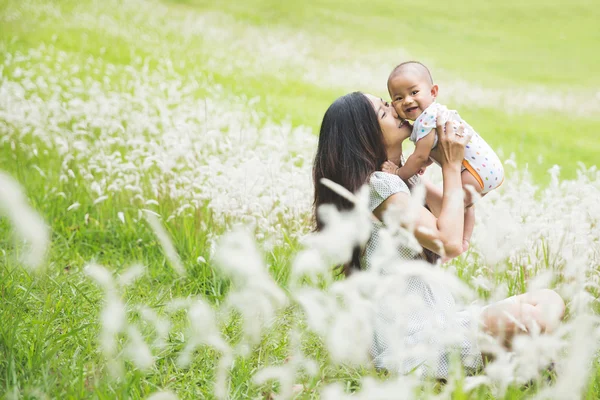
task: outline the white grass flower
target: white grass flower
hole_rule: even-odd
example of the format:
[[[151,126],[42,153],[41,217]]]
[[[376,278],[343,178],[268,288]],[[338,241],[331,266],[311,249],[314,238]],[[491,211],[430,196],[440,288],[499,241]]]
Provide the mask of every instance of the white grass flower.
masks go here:
[[[288,304],[288,299],[285,293],[277,284],[268,273],[263,260],[254,242],[248,233],[240,229],[224,234],[213,259],[215,264],[233,280],[234,286],[225,301],[225,310],[236,310],[242,314],[244,339],[239,345],[239,349],[245,348],[247,344],[256,344],[260,339],[261,333],[265,327],[269,326],[274,322],[277,311]]]
[[[331,357],[337,363],[344,364],[344,363],[357,365],[366,364],[369,359],[369,349],[371,348],[374,328],[371,322],[372,309],[365,305],[360,309],[357,302],[348,306],[348,310],[339,310],[335,315],[326,337],[326,344]]]
[[[72,204],[67,208],[67,211],[75,210],[79,208],[82,205],[78,202],[76,202]]]
[[[316,276],[320,274],[325,274],[326,277],[329,272],[330,264],[326,262],[320,252],[316,249],[312,248],[308,248],[299,252],[294,259],[292,263],[292,273],[295,279],[297,279],[303,275]]]
[[[167,345],[167,341],[171,327],[170,321],[166,318],[160,317],[155,311],[148,307],[144,306],[138,307],[138,311],[143,319],[148,322],[152,324],[155,330],[156,338],[153,345],[158,348],[163,348]]]
[[[116,335],[124,331],[127,323],[125,306],[121,300],[117,297],[107,295],[104,306],[102,310],[100,319],[102,328],[100,336],[100,341],[103,351],[110,357],[114,357],[117,349],[117,340]]]
[[[216,318],[213,310],[210,305],[201,300],[197,299],[189,307],[188,312],[188,316],[190,324],[188,340],[184,349],[179,356],[178,363],[180,366],[185,367],[189,365],[192,359],[192,352],[200,345],[207,345],[224,354],[229,353],[229,345],[224,341],[216,324]]]
[[[117,284],[123,287],[131,284],[145,272],[145,268],[140,265],[132,266],[115,281],[111,273],[105,267],[95,264],[88,264],[83,271],[102,288],[104,293],[104,304],[100,314],[101,330],[99,339],[101,348],[110,363],[114,368],[109,369],[114,376],[119,376],[121,372],[121,367],[118,361],[119,335],[126,334],[128,338],[124,351],[127,357],[139,368],[143,370],[150,368],[154,364],[154,359],[150,350],[138,329],[127,322],[127,309],[120,296]]]
[[[293,291],[293,298],[300,304],[304,311],[309,328],[324,337],[328,331],[330,322],[337,309],[337,305],[335,299],[326,292],[317,289],[309,288],[301,288]]]
[[[147,215],[152,215],[158,218],[162,217],[161,216],[161,215],[156,212],[152,210],[146,209],[140,209]]]
[[[108,197],[107,195],[103,195],[94,200],[93,205],[96,205],[108,199]]]
[[[87,265],[84,269],[85,274],[92,278],[99,285],[106,291],[114,291],[115,289],[114,281],[111,273],[104,267],[100,265],[91,263]]]
[[[183,276],[186,274],[178,254],[168,234],[162,225],[157,217],[152,213],[146,212],[145,218],[151,227],[160,243],[166,256],[174,270],[180,275]]]
[[[170,391],[159,391],[161,392],[156,392],[147,397],[147,400],[178,400],[178,399],[177,395]]]
[[[153,366],[154,362],[154,358],[149,347],[145,342],[143,337],[137,328],[130,325],[127,329],[128,338],[129,340],[125,348],[126,355],[134,364],[138,368],[142,370],[146,370]]]
[[[130,285],[143,276],[146,272],[146,267],[141,264],[134,264],[118,277],[118,284],[123,287]]]
[[[4,173],[0,172],[0,208],[0,212],[7,216],[17,237],[23,240],[26,244],[26,250],[22,256],[22,263],[32,271],[36,271],[43,266],[50,242],[50,233],[48,228],[41,216],[29,206],[26,197],[18,183],[11,177]]]
[[[270,380],[278,380],[280,388],[278,395],[271,395],[275,399],[289,399],[293,397],[297,391],[302,389],[301,385],[295,384],[297,375],[300,370],[304,370],[309,376],[315,376],[318,372],[318,368],[316,364],[313,360],[305,358],[300,348],[300,340],[301,334],[297,331],[293,330],[289,333],[291,353],[287,360],[283,365],[279,366],[266,367],[258,371],[252,378],[255,384],[261,385]]]
[[[366,377],[362,379],[361,390],[354,393],[345,393],[343,386],[338,383],[330,384],[324,387],[320,393],[322,399],[327,400],[368,400],[373,399],[386,400],[405,399],[409,400],[419,398],[416,393],[419,382],[412,376],[400,376],[382,381],[378,381],[371,377]]]

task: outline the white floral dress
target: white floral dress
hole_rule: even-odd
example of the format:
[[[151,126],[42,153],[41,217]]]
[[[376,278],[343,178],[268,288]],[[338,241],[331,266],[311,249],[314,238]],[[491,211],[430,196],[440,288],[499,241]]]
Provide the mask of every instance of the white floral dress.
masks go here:
[[[482,367],[482,358],[476,342],[475,325],[472,315],[465,311],[457,311],[454,297],[444,285],[428,282],[420,276],[406,276],[395,292],[378,300],[374,317],[375,330],[371,352],[375,367],[405,374],[413,372],[423,376],[438,378],[447,378],[453,360],[463,365],[468,372],[474,372]],[[382,172],[376,172],[371,175],[369,183],[370,189],[369,208],[373,211],[389,197],[400,192],[410,194],[409,188],[398,176]],[[381,240],[382,224],[374,224],[372,236],[366,246],[363,262],[366,269],[371,267]],[[397,248],[397,259],[410,260],[420,259],[418,255],[404,245]],[[400,268],[402,264],[395,264],[393,268]],[[422,267],[428,268],[430,263]]]

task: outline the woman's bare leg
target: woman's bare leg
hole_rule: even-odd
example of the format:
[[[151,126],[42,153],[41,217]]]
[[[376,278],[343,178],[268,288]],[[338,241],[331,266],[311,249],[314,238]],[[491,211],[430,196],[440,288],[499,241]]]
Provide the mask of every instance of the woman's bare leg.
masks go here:
[[[541,332],[551,332],[557,328],[564,314],[565,304],[562,298],[555,291],[548,289],[543,289],[511,297],[488,306],[483,310],[481,318],[484,331],[497,338],[501,339],[508,348],[514,335],[520,333],[527,333],[534,329],[539,328]]]

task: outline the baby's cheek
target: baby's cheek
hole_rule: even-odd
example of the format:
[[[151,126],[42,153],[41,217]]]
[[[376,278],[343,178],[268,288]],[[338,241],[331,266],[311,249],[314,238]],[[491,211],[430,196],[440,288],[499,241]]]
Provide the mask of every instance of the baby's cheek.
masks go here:
[[[395,110],[401,119],[406,119],[406,116],[402,110],[401,107],[397,106],[394,106]]]

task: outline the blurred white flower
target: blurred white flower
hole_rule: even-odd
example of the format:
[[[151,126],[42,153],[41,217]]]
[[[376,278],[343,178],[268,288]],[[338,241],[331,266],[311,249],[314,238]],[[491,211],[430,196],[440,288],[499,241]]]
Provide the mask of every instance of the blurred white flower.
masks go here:
[[[33,271],[37,271],[43,266],[50,242],[50,232],[42,217],[34,210],[29,205],[27,199],[20,185],[10,176],[0,171],[0,213],[7,216],[17,237],[26,242],[26,250],[22,256],[22,261],[26,267]]]
[[[78,202],[76,202],[72,204],[67,208],[67,211],[75,210],[79,208],[80,207],[80,203]]]
[[[166,257],[175,271],[180,275],[185,275],[186,273],[178,254],[168,234],[157,217],[152,213],[146,212],[146,219],[154,232],[162,247]]]
[[[151,395],[147,397],[147,400],[178,400],[178,398],[173,392],[167,391],[159,391],[161,392],[156,392]]]

